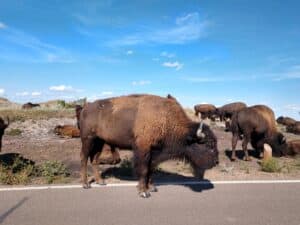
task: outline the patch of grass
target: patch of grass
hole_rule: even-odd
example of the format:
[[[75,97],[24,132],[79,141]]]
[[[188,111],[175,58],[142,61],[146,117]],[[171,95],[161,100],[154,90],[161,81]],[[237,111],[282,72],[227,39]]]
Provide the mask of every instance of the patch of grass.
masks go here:
[[[280,172],[282,168],[281,168],[278,160],[274,158],[270,158],[266,160],[263,160],[261,163],[261,167],[262,171],[267,172],[273,173],[276,172]]]
[[[11,129],[6,132],[7,135],[14,136],[20,136],[22,134],[22,130],[21,130],[17,128],[15,129]]]
[[[241,170],[245,171],[246,174],[250,174],[250,169],[248,165],[246,164],[242,164],[240,168]]]
[[[37,176],[41,176],[45,179],[48,184],[52,183],[58,179],[62,179],[67,177],[71,175],[70,174],[64,164],[58,161],[47,161],[37,167],[36,170],[36,174]]]

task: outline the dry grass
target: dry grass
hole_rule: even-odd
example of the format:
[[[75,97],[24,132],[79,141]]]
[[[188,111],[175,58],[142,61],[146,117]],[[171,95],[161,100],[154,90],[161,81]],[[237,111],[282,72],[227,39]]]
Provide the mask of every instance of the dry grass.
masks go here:
[[[54,118],[74,118],[75,114],[74,108],[70,109],[40,109],[36,108],[34,109],[27,110],[19,109],[4,109],[0,110],[0,117],[4,118],[9,117],[11,122],[20,121],[24,122],[25,121],[29,119],[38,120]]]

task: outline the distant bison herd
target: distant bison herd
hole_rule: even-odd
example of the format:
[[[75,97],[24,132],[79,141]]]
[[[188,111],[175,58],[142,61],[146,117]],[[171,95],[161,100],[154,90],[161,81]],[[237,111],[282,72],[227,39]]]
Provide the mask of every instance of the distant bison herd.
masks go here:
[[[104,183],[98,171],[98,164],[116,164],[121,161],[118,149],[132,149],[134,156],[134,169],[138,179],[138,192],[141,197],[149,197],[150,193],[157,190],[153,183],[152,176],[154,169],[159,163],[171,159],[180,159],[190,163],[196,175],[202,178],[205,170],[213,167],[219,163],[218,155],[217,138],[209,126],[203,123],[203,119],[218,120],[225,123],[225,130],[232,132],[232,151],[231,160],[236,161],[235,151],[238,140],[242,140],[242,148],[245,154],[245,160],[250,160],[247,147],[249,142],[260,157],[271,155],[278,157],[288,155],[294,155],[300,153],[300,140],[287,141],[283,134],[277,128],[274,113],[270,108],[264,105],[247,106],[244,102],[238,102],[227,104],[221,107],[216,107],[211,104],[199,104],[194,107],[195,115],[200,118],[198,122],[192,121],[186,114],[183,108],[173,96],[162,97],[144,94],[146,95],[130,95],[99,100],[92,103],[88,103],[83,106],[77,105],[75,109],[77,126],[65,125],[57,125],[54,130],[55,134],[70,137],[80,137],[82,144],[80,155],[81,161],[81,176],[84,188],[90,187],[87,177],[87,164],[89,159],[91,163],[95,180],[99,185]],[[296,121],[291,118],[282,116],[277,119],[277,123],[286,126],[286,131],[300,135],[300,122]],[[1,142],[4,131],[9,125],[9,118],[6,122],[0,117],[0,152],[1,150]],[[40,105],[26,102],[22,108],[29,109]],[[100,159],[100,154],[108,156]]]

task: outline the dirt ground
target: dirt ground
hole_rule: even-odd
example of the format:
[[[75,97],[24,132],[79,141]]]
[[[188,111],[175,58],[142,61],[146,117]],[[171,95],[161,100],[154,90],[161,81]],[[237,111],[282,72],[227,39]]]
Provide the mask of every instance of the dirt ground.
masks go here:
[[[53,133],[53,130],[56,125],[64,125],[68,124],[75,125],[75,119],[69,118],[50,118],[50,119],[18,121],[11,123],[3,138],[3,147],[0,156],[11,153],[18,153],[25,158],[32,160],[37,164],[49,160],[57,160],[63,162],[67,167],[71,173],[70,183],[80,183],[79,177],[80,161],[79,157],[81,145],[80,139],[60,138]],[[225,133],[222,123],[215,123],[210,125],[218,138],[218,146],[220,153],[220,164],[216,167],[206,171],[205,178],[209,180],[246,180],[269,179],[300,179],[299,158],[283,157],[279,159],[280,164],[282,168],[281,172],[275,173],[270,173],[262,172],[259,163],[261,160],[252,155],[252,161],[248,162],[242,160],[243,154],[241,147],[241,142],[238,143],[237,150],[237,156],[240,158],[235,162],[230,162],[231,146],[231,133]],[[169,161],[159,165],[158,172],[154,174],[156,180],[168,181],[182,179],[194,179],[191,172],[189,165],[183,162],[175,161]],[[134,179],[133,175],[124,175],[121,170],[120,165],[110,166],[112,165],[100,165],[99,167],[108,183],[115,183]],[[123,160],[131,160],[132,152],[128,150],[121,150],[120,155]],[[16,136],[8,135],[10,129],[20,129],[23,134]],[[300,136],[285,133],[288,140],[296,139],[300,139]],[[89,168],[89,174],[91,175],[91,168]],[[252,149],[249,143],[248,148]],[[294,167],[295,164],[299,165]]]

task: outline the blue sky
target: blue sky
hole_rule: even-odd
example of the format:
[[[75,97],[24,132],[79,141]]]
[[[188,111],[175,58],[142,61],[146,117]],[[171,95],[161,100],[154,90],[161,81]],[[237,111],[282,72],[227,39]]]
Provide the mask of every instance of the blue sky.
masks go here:
[[[244,101],[248,104],[266,104],[273,108],[277,116],[288,115],[299,119],[300,103],[299,99],[300,79],[300,1],[260,1],[232,0],[224,1],[176,0],[120,1],[112,0],[90,1],[61,1],[5,0],[0,2],[0,95],[16,102],[39,101],[62,98],[68,100],[85,97],[90,100],[133,93],[150,93],[164,96],[170,93],[179,99],[183,106],[189,106],[205,102],[219,106],[234,101]]]

